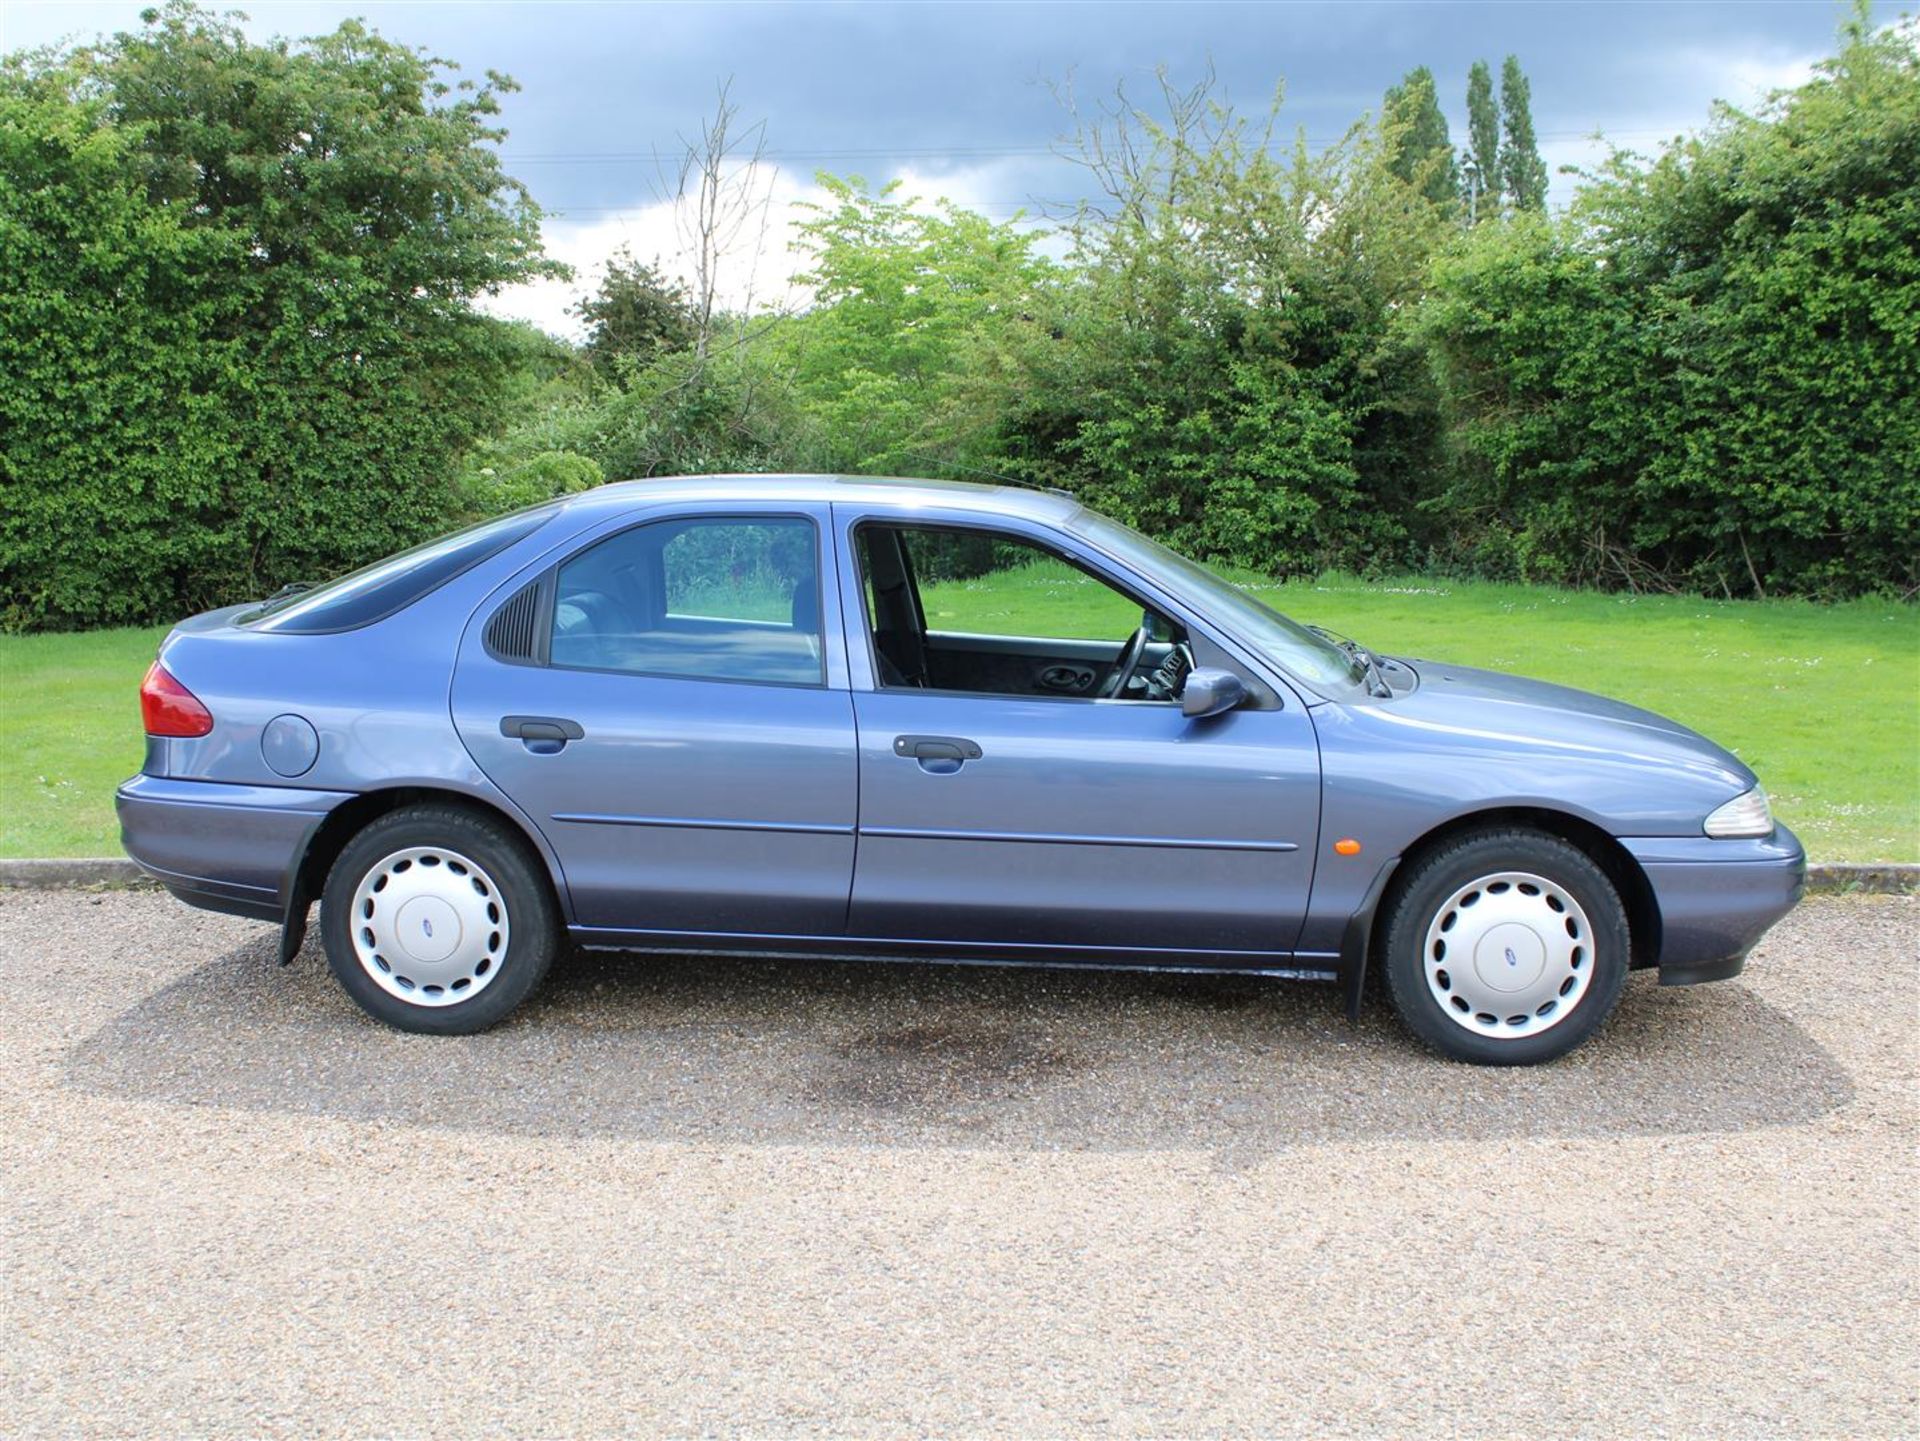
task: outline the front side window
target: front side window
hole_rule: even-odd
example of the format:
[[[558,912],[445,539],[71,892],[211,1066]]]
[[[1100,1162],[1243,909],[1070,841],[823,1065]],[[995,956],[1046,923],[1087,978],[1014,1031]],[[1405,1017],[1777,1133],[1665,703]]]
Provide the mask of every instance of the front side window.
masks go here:
[[[1175,577],[1204,602],[1210,616],[1237,632],[1241,638],[1307,682],[1336,696],[1365,683],[1365,669],[1354,657],[1329,640],[1270,607],[1254,595],[1165,546],[1095,512],[1083,509],[1067,525],[1103,550],[1144,573]]]
[[[557,573],[549,657],[554,666],[711,680],[818,685],[824,683],[817,531],[811,521],[802,518],[758,517],[662,521],[617,533],[562,564]]]
[[[1179,625],[1143,607],[1140,601],[1062,555],[1017,535],[985,530],[865,523],[856,532],[875,667],[882,689],[918,688],[978,694],[1167,702],[1177,698],[1193,659]]]

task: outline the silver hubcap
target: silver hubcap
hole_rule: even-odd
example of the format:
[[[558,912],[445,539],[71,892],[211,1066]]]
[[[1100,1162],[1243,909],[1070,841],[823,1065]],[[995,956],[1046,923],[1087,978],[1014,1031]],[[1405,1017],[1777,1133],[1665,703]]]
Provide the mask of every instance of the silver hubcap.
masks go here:
[[[1536,874],[1502,871],[1462,886],[1440,907],[1428,929],[1424,955],[1426,982],[1443,1012],[1460,1027],[1480,1035],[1509,1038],[1538,1034],[1573,1013],[1589,986],[1593,972],[1593,938],[1586,913],[1565,889]]]
[[[410,847],[385,857],[365,874],[354,895],[352,931],[355,954],[369,977],[387,993],[416,1006],[447,1006],[471,999],[498,975],[509,940],[509,921],[504,900],[490,876],[471,859],[442,847]]]

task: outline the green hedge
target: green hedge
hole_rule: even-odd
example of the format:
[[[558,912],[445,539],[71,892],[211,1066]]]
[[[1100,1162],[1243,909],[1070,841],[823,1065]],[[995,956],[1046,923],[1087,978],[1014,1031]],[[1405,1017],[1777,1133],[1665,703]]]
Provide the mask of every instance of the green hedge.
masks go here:
[[[302,45],[249,43],[233,25],[177,5],[150,19],[144,31],[70,54],[17,57],[0,70],[0,599],[0,626],[62,629],[169,617],[358,564],[448,525],[463,505],[456,474],[463,447],[501,422],[505,386],[526,347],[507,327],[474,311],[474,295],[548,268],[538,260],[537,215],[500,171],[486,120],[496,109],[494,85],[443,91],[438,65],[352,25]]]
[[[1678,145],[1651,166],[1622,160],[1585,188],[1568,218],[1476,229],[1439,264],[1423,323],[1443,373],[1457,462],[1439,501],[1474,548],[1475,569],[1522,578],[1674,582],[1710,592],[1842,595],[1920,585],[1920,79],[1911,38],[1854,28],[1845,49],[1809,83],[1757,117],[1724,111],[1706,137]]]

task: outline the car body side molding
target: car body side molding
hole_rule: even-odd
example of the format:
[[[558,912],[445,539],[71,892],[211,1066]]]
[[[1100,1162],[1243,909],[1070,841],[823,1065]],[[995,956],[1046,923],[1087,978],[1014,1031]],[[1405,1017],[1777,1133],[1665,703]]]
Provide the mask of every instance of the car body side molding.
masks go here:
[[[853,835],[856,828],[850,823],[774,822],[607,813],[555,813],[550,818],[556,822],[652,828],[769,832],[798,834]]]
[[[1295,842],[1224,838],[1190,838],[1147,836],[1129,836],[1065,833],[995,832],[875,826],[861,826],[859,835],[903,839],[945,840],[1154,848],[1279,852],[1294,852],[1300,848]]]

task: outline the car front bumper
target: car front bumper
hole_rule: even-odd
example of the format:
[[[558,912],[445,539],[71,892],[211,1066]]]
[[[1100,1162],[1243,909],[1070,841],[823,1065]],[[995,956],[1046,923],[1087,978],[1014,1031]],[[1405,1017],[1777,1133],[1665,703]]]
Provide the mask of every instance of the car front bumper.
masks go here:
[[[1661,985],[1688,985],[1732,978],[1742,972],[1747,955],[1762,936],[1797,904],[1805,892],[1806,860],[1800,843],[1790,830],[1779,826],[1770,837],[1747,840],[1724,840],[1705,837],[1623,838],[1622,843],[1640,865],[1652,889],[1661,920],[1658,962]]]
[[[123,784],[115,794],[123,847],[137,865],[182,901],[201,908],[277,922],[285,920],[290,879],[314,831],[333,808],[350,798],[349,793],[170,779],[142,774]]]

